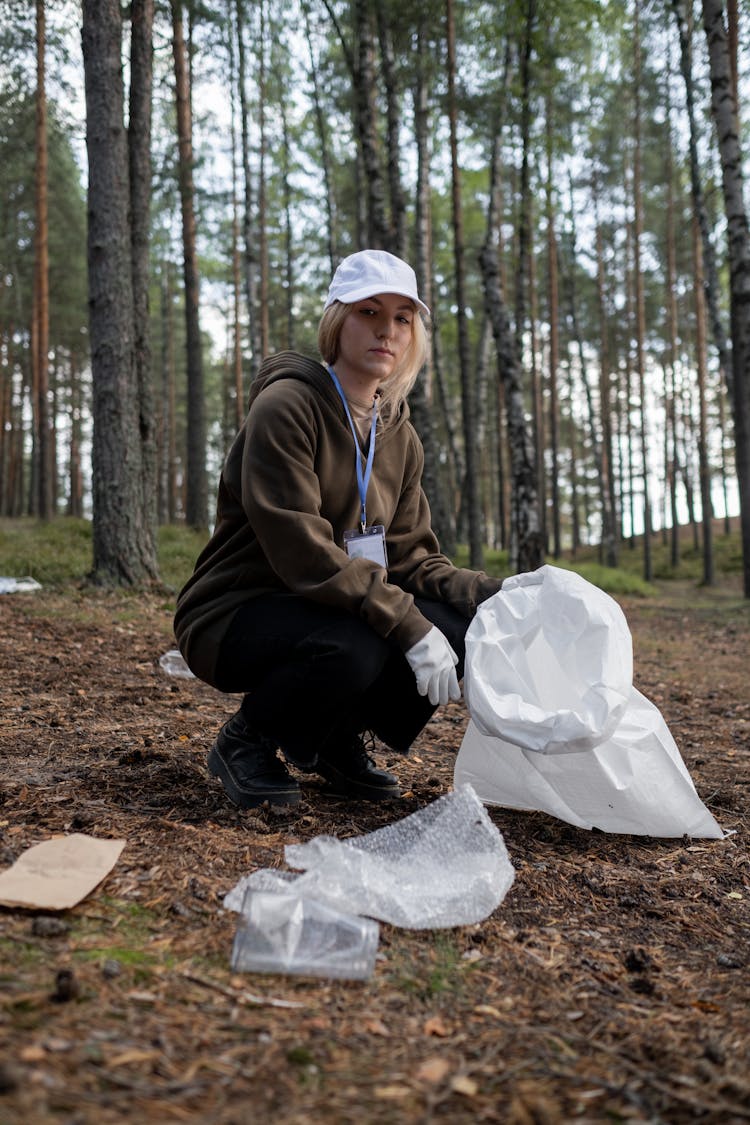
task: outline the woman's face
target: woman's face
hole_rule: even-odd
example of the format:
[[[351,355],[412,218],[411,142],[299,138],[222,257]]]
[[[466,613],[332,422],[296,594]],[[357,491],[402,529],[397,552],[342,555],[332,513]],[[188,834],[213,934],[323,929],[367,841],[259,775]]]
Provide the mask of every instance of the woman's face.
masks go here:
[[[341,328],[337,358],[334,366],[338,377],[353,391],[373,393],[377,387],[391,376],[403,359],[412,338],[412,322],[417,313],[411,300],[400,295],[384,293],[354,303]]]

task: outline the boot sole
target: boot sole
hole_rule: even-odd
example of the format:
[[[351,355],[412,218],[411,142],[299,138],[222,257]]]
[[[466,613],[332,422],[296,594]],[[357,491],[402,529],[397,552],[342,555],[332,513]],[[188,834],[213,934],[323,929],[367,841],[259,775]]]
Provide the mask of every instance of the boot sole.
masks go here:
[[[216,746],[210,750],[208,757],[208,769],[213,776],[218,777],[231,801],[240,808],[256,808],[264,805],[275,806],[294,806],[302,800],[302,793],[296,785],[281,787],[275,791],[266,789],[262,791],[253,791],[239,785],[223,760]]]

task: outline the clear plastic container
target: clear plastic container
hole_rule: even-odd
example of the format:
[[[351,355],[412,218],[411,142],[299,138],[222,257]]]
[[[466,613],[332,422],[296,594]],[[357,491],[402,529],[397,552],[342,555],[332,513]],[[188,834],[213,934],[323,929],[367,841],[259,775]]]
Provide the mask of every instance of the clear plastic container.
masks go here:
[[[161,656],[159,660],[160,667],[169,675],[179,678],[192,679],[194,675],[187,665],[179,649],[174,648],[168,651]]]
[[[292,892],[247,890],[244,898],[240,922],[234,941],[231,964],[234,971],[285,973],[317,977],[347,979],[368,979],[373,972],[379,937],[379,925],[371,919],[342,913],[314,899],[306,898]]]

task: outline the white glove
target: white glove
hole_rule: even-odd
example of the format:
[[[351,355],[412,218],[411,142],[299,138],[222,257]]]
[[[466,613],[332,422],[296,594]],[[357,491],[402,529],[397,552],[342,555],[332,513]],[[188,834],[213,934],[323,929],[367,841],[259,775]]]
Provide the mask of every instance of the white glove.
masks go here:
[[[405,653],[406,659],[415,675],[419,695],[427,695],[433,705],[446,704],[449,699],[459,700],[461,696],[455,669],[458,658],[444,635],[437,627],[433,626],[425,636]]]

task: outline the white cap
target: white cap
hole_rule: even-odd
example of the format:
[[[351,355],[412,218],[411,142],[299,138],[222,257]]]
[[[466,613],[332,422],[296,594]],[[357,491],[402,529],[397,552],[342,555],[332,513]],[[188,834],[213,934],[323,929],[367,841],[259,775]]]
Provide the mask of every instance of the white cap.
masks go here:
[[[407,297],[429,316],[430,308],[418,297],[416,276],[412,267],[399,258],[385,251],[368,249],[350,255],[341,262],[335,272],[329,288],[324,308],[328,308],[333,302],[352,303],[383,293],[393,293]]]

